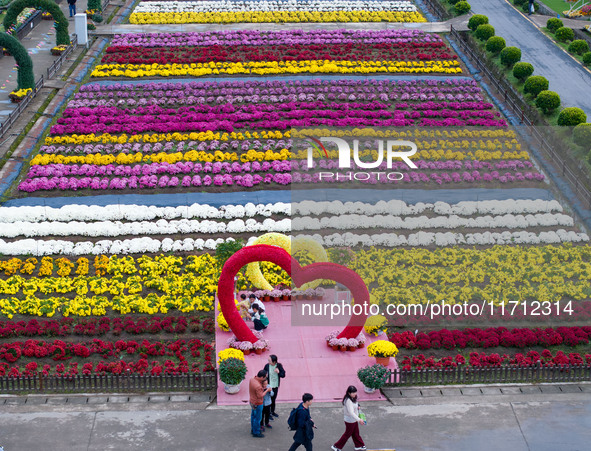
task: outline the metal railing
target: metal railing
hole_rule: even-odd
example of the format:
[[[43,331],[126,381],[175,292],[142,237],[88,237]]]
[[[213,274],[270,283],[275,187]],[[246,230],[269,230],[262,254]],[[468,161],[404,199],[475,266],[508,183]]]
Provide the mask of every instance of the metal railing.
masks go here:
[[[36,81],[34,89],[18,103],[17,108],[10,113],[6,118],[6,119],[0,126],[0,138],[6,134],[10,128],[29,104],[43,86],[44,82],[44,77],[42,74],[40,78]]]
[[[37,12],[30,16],[16,31],[16,36],[15,36],[18,40],[22,40],[22,38],[26,36],[33,28],[43,20],[41,11],[37,11]]]
[[[77,45],[77,35],[73,34],[71,38],[71,42],[61,55],[52,64],[47,70],[47,79],[52,79],[61,67],[66,58],[73,52]]]
[[[423,0],[425,3],[435,15],[439,20],[449,20],[452,16],[442,4],[439,0]]]
[[[56,376],[43,376],[41,372],[32,376],[12,377],[4,376],[0,378],[0,393],[36,392],[48,393],[53,392],[123,392],[127,391],[134,392],[157,391],[200,391],[217,389],[217,377],[215,372],[206,372],[208,373],[173,375],[168,374],[158,375],[149,375],[127,374]]]
[[[589,174],[582,170],[582,162],[569,158],[569,151],[563,141],[552,133],[548,126],[543,127],[543,120],[537,110],[527,103],[523,97],[506,78],[503,73],[493,68],[485,63],[487,56],[471,42],[468,32],[455,30],[452,24],[450,32],[450,36],[459,46],[461,50],[487,79],[501,96],[506,104],[513,113],[526,127],[529,134],[533,139],[535,144],[550,160],[568,182],[575,193],[587,207],[591,207],[591,180]],[[542,133],[541,128],[546,128],[546,133]]]
[[[463,367],[459,366],[455,368],[443,369],[405,370],[398,369],[392,372],[386,386],[406,386],[429,385],[464,384],[526,383],[555,382],[574,382],[591,381],[591,365],[571,365],[548,367],[535,365],[526,367],[511,367],[507,366],[494,368]]]

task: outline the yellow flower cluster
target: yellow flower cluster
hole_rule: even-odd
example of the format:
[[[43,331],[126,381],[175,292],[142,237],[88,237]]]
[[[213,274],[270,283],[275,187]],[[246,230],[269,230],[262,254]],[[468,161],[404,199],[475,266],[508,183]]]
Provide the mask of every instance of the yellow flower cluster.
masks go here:
[[[29,94],[33,90],[30,88],[26,88],[28,89],[18,89],[20,90],[10,92],[10,96],[18,98],[22,98]]]
[[[567,243],[562,245],[530,246],[496,246],[486,249],[450,247],[432,250],[415,248],[409,249],[372,249],[356,251],[349,267],[357,272],[370,288],[371,303],[396,304],[420,304],[435,303],[445,300],[447,304],[469,302],[493,302],[496,306],[511,301],[521,302],[536,300],[540,302],[548,301],[553,303],[560,300],[582,300],[591,298],[591,245],[575,246]]]
[[[399,350],[395,344],[389,341],[383,340],[378,340],[370,344],[367,348],[368,356],[375,357],[394,357],[398,354]]]
[[[229,326],[227,322],[224,317],[222,312],[220,312],[217,317],[217,323],[219,328],[223,331],[228,332],[229,330]]]
[[[383,331],[385,332],[387,324],[387,319],[382,315],[377,315],[368,317],[365,323],[364,328],[367,334],[372,334],[377,336],[379,331]]]
[[[97,143],[108,144],[142,143],[151,143],[179,141],[213,141],[211,140],[225,141],[251,139],[277,139],[290,138],[291,131],[264,131],[257,132],[240,132],[224,133],[208,131],[206,132],[196,132],[184,134],[180,133],[141,134],[129,136],[125,134],[118,135],[104,134],[97,136],[93,134],[84,135],[54,136],[49,136],[45,138],[45,145],[56,145],[72,144],[76,145]]]
[[[195,63],[191,64],[113,64],[97,65],[90,75],[94,77],[126,77],[130,78],[147,77],[180,77],[185,76],[196,77],[225,74],[230,75],[245,74],[262,76],[267,75],[313,73],[363,74],[386,73],[416,73],[427,74],[432,73],[461,74],[462,70],[458,61],[454,60],[434,61],[353,61],[344,60],[340,61],[320,60],[305,60],[301,61],[283,61]]]
[[[167,12],[131,13],[129,20],[131,24],[174,24],[197,23],[276,23],[339,22],[345,23],[354,22],[426,22],[425,18],[418,12],[374,11],[359,11],[312,12],[304,11],[263,11],[241,12]]]
[[[53,259],[45,256],[39,266],[39,276],[27,278],[14,273],[14,268],[18,269],[26,265],[33,266],[26,274],[32,274],[37,263],[30,260],[18,263],[13,259],[1,263],[6,275],[13,273],[6,279],[0,279],[0,313],[10,316],[15,314],[42,315],[52,316],[59,311],[65,316],[105,315],[108,308],[121,313],[165,313],[172,308],[186,313],[195,310],[210,311],[213,305],[213,294],[217,288],[219,272],[213,256],[207,254],[183,258],[174,256],[141,257],[137,258],[96,256],[95,261],[95,276],[88,276],[89,260],[83,257],[77,260],[76,276],[71,273],[75,264],[66,258]],[[52,275],[57,266],[57,278]]]
[[[473,129],[451,128],[443,129],[421,128],[416,128],[412,130],[405,129],[401,131],[396,129],[385,129],[366,127],[368,128],[355,128],[351,130],[323,128],[307,128],[295,129],[291,131],[291,138],[324,137],[344,137],[391,138],[401,139],[408,138],[438,138],[455,139],[462,138],[466,139],[489,138],[506,138],[515,139],[517,136],[515,131],[510,129]]]
[[[218,354],[218,365],[224,360],[231,358],[235,358],[244,361],[244,354],[241,350],[233,348],[227,348],[223,350]]]
[[[164,162],[172,164],[179,162],[231,162],[238,161],[242,162],[287,160],[291,158],[292,156],[289,150],[284,148],[277,152],[270,150],[263,152],[252,149],[246,152],[239,154],[235,152],[224,152],[220,151],[210,152],[191,150],[187,152],[164,153],[164,152],[148,154],[144,154],[140,152],[130,154],[124,153],[120,153],[116,155],[110,154],[105,155],[99,154],[94,154],[75,156],[67,156],[56,154],[38,154],[31,161],[31,166],[37,165],[60,164],[83,164],[106,165],[112,164],[129,165],[139,163],[160,163]]]
[[[54,263],[57,264],[58,271],[58,275],[63,276],[69,275],[73,267],[77,264],[76,274],[80,275],[84,275],[88,274],[88,259],[83,257],[78,258],[75,264],[66,258],[59,258],[55,260],[51,257],[43,257],[38,272],[38,276],[42,277],[52,275],[54,268]],[[5,261],[0,261],[0,271],[3,271],[6,276],[11,276],[19,272],[22,274],[31,275],[36,271],[39,261],[35,258],[27,258],[25,261],[18,258],[12,258]]]

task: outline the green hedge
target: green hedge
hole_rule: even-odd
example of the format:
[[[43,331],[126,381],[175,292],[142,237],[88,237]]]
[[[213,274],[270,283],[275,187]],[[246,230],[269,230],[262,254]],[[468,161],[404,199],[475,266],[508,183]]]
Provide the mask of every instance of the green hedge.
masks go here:
[[[525,62],[519,62],[514,65],[513,70],[513,74],[516,78],[522,82],[533,74],[534,68],[532,64]]]
[[[508,67],[512,67],[515,64],[520,61],[521,57],[521,50],[516,47],[505,47],[500,53],[500,59],[502,64]]]
[[[561,106],[561,101],[559,95],[555,92],[547,90],[542,90],[538,95],[535,102],[536,106],[545,114],[549,114]]]
[[[500,52],[506,47],[506,43],[504,38],[499,36],[493,36],[487,40],[486,43],[486,50],[496,55]]]
[[[524,86],[524,93],[533,95],[533,97],[537,97],[542,91],[548,90],[549,86],[549,81],[545,77],[541,76],[531,76],[526,79]]]
[[[489,20],[487,16],[479,14],[476,14],[471,17],[468,22],[468,28],[473,31],[477,30],[476,29],[479,25],[488,24]]]
[[[561,126],[573,126],[573,127],[586,122],[586,115],[582,109],[574,107],[563,108],[558,117],[558,125]]]
[[[495,28],[488,24],[483,24],[481,25],[480,25],[476,28],[475,33],[476,38],[482,41],[486,41],[491,37],[495,35]]]
[[[561,27],[555,32],[555,36],[560,42],[564,42],[571,41],[574,39],[574,32],[571,28],[567,27]]]
[[[88,10],[101,11],[102,11],[102,4],[101,0],[88,0],[87,5]]]
[[[588,66],[591,65],[591,52],[586,52],[588,53],[583,54],[583,63]]]
[[[17,81],[18,89],[34,89],[35,85],[32,60],[25,47],[15,38],[5,33],[0,33],[0,47],[5,47],[15,59],[18,66]]]
[[[54,1],[48,0],[16,0],[8,7],[3,23],[5,30],[16,24],[17,16],[26,8],[32,8],[43,11],[50,12],[56,24],[56,45],[70,45],[70,39],[68,29],[68,21],[58,5]]]
[[[560,28],[564,26],[562,21],[560,19],[556,18],[549,18],[547,22],[546,27],[550,32],[554,33]]]
[[[591,123],[580,123],[573,129],[573,136],[575,143],[588,148],[591,149]]]
[[[454,9],[457,16],[466,14],[470,11],[471,7],[471,6],[468,2],[464,1],[460,1],[455,4]]]
[[[582,55],[588,52],[589,52],[589,45],[585,40],[579,39],[580,40],[575,40],[570,43],[568,47],[568,51],[573,54]]]

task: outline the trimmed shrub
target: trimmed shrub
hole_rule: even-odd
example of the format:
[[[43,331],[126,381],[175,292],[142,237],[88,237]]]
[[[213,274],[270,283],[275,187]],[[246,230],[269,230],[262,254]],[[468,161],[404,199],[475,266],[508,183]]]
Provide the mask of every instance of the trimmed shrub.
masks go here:
[[[495,35],[495,31],[494,27],[488,24],[484,24],[480,25],[476,28],[475,33],[476,38],[482,41],[486,41],[491,37]]]
[[[583,63],[588,66],[591,65],[591,52],[586,52],[588,53],[583,54]]]
[[[96,26],[92,23],[87,23],[87,29],[90,30],[95,30],[96,28]]]
[[[455,4],[454,8],[456,15],[463,15],[469,12],[471,8],[471,6],[468,2],[464,1],[459,1],[459,2]]]
[[[527,0],[515,0],[513,1],[514,5],[519,6],[520,6],[527,2]]]
[[[558,94],[552,91],[546,90],[542,90],[538,95],[535,102],[536,106],[545,114],[549,114],[560,106],[561,102],[560,98]]]
[[[521,50],[516,47],[505,47],[500,53],[500,59],[502,64],[508,67],[512,67],[513,65],[521,60]]]
[[[474,32],[479,25],[488,24],[489,20],[487,16],[479,14],[477,14],[472,16],[469,20],[468,24],[468,28]]]
[[[506,46],[506,42],[505,42],[504,38],[503,38],[499,36],[493,36],[487,40],[486,45],[486,50],[496,55],[497,54],[503,50]]]
[[[555,37],[561,42],[573,41],[574,37],[574,32],[571,28],[562,26],[564,27],[559,28],[555,33]]]
[[[582,109],[574,107],[568,107],[563,109],[560,113],[558,117],[558,125],[561,126],[573,126],[573,127],[586,122],[586,115]]]
[[[526,79],[532,75],[534,71],[534,68],[532,64],[525,62],[519,62],[514,65],[513,69],[513,73],[514,77],[523,82]]]
[[[100,0],[88,0],[87,4],[87,8],[88,10],[97,11],[102,11],[102,1]]]
[[[95,14],[92,16],[92,20],[97,23],[101,23],[103,20],[103,16],[99,14]]]
[[[524,86],[524,93],[529,94],[536,98],[542,91],[548,90],[549,86],[549,82],[545,77],[541,76],[531,76],[526,79]]]
[[[10,4],[3,21],[4,28],[7,29],[16,24],[18,15],[26,8],[34,8],[38,10],[49,12],[52,16],[54,18],[56,30],[56,45],[70,45],[70,39],[68,29],[68,20],[63,13],[58,5],[53,0],[16,0]]]
[[[554,33],[560,28],[564,26],[562,20],[561,20],[557,18],[549,18],[547,22],[546,27],[550,32]]]
[[[581,146],[591,149],[591,123],[581,123],[574,127],[573,134],[573,138],[576,143]]]
[[[589,45],[585,40],[579,39],[580,40],[575,40],[570,43],[568,47],[568,51],[571,53],[579,55],[583,55],[585,53],[589,52]]]

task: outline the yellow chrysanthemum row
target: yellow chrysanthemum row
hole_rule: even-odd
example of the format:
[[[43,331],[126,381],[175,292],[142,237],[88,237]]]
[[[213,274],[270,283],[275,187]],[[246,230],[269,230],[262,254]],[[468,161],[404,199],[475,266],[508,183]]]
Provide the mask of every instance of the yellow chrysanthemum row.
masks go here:
[[[241,74],[256,75],[296,74],[307,73],[369,74],[380,73],[416,73],[427,74],[432,73],[455,74],[461,74],[462,70],[458,61],[454,60],[434,61],[352,61],[307,60],[303,61],[274,61],[234,63],[235,62],[184,64],[112,64],[98,65],[91,74],[92,77],[127,77],[131,78],[146,77],[176,77],[183,76],[198,77],[223,74],[230,75],[237,75]]]
[[[131,24],[174,24],[197,23],[282,23],[331,22],[340,22],[344,23],[353,22],[426,22],[425,18],[418,12],[376,11],[367,11],[359,10],[356,11],[318,12],[298,11],[263,11],[241,12],[166,12],[132,13],[129,20]]]

